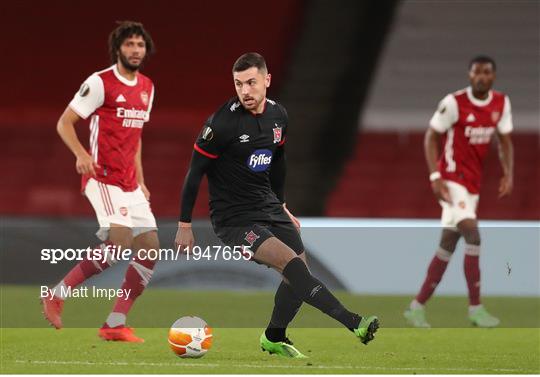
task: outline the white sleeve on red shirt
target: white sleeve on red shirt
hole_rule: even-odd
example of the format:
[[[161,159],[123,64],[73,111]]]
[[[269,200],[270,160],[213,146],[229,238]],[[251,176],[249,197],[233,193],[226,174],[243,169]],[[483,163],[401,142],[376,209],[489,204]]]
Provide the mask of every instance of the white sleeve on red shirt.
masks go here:
[[[449,94],[441,100],[438,106],[437,110],[432,117],[429,123],[430,127],[440,133],[444,133],[452,127],[458,120],[459,115],[457,102],[452,94]]]
[[[502,115],[497,125],[497,129],[500,134],[505,134],[510,133],[513,129],[513,125],[511,108],[511,104],[508,96],[505,96],[505,101]]]
[[[155,86],[153,84],[152,86],[151,93],[150,95],[148,108],[146,112],[146,115],[144,121],[147,122],[150,120],[150,113],[152,108],[154,97],[155,90]]]
[[[69,107],[85,120],[90,115],[98,108],[102,106],[104,102],[104,87],[102,79],[97,74],[93,74],[84,81],[79,90],[69,104]]]

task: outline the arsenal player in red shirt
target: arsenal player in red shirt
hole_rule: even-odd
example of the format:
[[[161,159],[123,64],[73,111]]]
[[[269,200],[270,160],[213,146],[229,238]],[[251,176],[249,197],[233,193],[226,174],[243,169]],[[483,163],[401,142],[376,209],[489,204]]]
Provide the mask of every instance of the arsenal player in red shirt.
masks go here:
[[[496,135],[499,142],[499,152],[503,173],[499,187],[499,198],[511,194],[513,183],[513,147],[510,135],[513,129],[510,100],[505,94],[491,89],[496,75],[496,63],[488,56],[478,56],[471,60],[469,67],[469,87],[446,96],[440,103],[438,109],[431,119],[429,128],[425,137],[425,155],[430,174],[429,178],[435,195],[442,207],[442,223],[443,229],[439,247],[429,266],[425,280],[420,291],[403,316],[415,327],[430,327],[425,317],[424,305],[431,296],[441,279],[452,256],[459,238],[463,237],[465,242],[464,271],[467,283],[469,296],[469,319],[475,325],[481,327],[496,327],[500,320],[489,314],[480,302],[480,271],[479,267],[480,241],[476,212],[482,175],[482,165],[488,151],[492,136]],[[444,146],[442,153],[438,150],[441,142]]]
[[[64,300],[69,297],[70,290],[92,276],[101,272],[117,261],[114,250],[130,248],[134,253],[121,288],[131,294],[127,297],[119,297],[98,335],[103,339],[133,342],[142,342],[126,324],[126,316],[137,297],[141,294],[151,278],[155,262],[147,259],[138,250],[159,249],[156,222],[149,205],[150,194],[145,185],[141,159],[141,135],[144,124],[149,121],[154,95],[154,86],[151,80],[139,72],[141,65],[154,49],[154,44],[149,34],[139,22],[122,21],[109,37],[109,50],[113,66],[93,74],[84,82],[58,121],[57,130],[61,138],[76,157],[76,171],[82,175],[82,190],[95,210],[100,228],[96,235],[104,242],[94,248],[101,256],[100,260],[84,260],[72,269],[50,292],[42,301],[44,316],[57,329],[62,327],[61,316]],[[80,142],[74,127],[80,120],[90,118],[90,138],[88,151]]]

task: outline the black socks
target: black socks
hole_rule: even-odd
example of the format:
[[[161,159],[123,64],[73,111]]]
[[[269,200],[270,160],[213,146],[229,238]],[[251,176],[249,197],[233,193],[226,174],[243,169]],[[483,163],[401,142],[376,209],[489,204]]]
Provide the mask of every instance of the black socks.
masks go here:
[[[294,292],[290,285],[282,281],[276,292],[274,300],[275,304],[270,322],[265,332],[267,339],[273,342],[283,341],[285,338],[285,332],[288,325],[292,320],[298,311],[303,302]]]
[[[289,282],[292,289],[297,296],[305,302],[315,307],[341,323],[351,331],[358,327],[361,319],[359,315],[348,311],[326,287],[323,283],[311,275],[307,267],[301,258],[297,257],[289,262],[283,270],[283,275]]]

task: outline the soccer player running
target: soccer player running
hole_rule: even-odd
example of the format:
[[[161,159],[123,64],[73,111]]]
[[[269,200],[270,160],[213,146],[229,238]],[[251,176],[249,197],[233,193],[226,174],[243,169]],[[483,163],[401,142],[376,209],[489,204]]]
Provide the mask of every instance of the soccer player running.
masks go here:
[[[253,260],[273,268],[282,274],[283,279],[275,295],[275,304],[268,327],[259,339],[263,351],[293,358],[305,357],[286,336],[286,329],[303,303],[307,302],[338,321],[351,331],[365,344],[373,339],[379,324],[376,316],[363,317],[346,309],[321,281],[315,278],[307,267],[304,247],[299,232],[300,223],[286,208],[284,196],[285,171],[286,167],[284,146],[288,127],[288,116],[283,106],[265,96],[271,81],[264,58],[256,53],[246,53],[238,58],[232,67],[233,79],[237,96],[226,102],[208,119],[195,143],[190,167],[184,182],[181,205],[181,216],[175,242],[177,247],[191,249],[195,243],[191,225],[192,212],[202,177],[206,173],[209,184],[211,219],[215,233],[227,246],[245,246],[251,251]]]
[[[100,228],[96,235],[104,242],[94,248],[102,255],[100,260],[86,259],[74,267],[42,301],[45,318],[59,330],[62,326],[61,315],[68,288],[74,288],[92,276],[100,273],[117,261],[114,250],[130,248],[134,251],[121,288],[132,290],[129,298],[119,297],[98,334],[104,340],[139,342],[144,340],[135,335],[132,328],[126,326],[126,315],[151,278],[155,262],[145,258],[145,252],[134,253],[139,250],[157,249],[159,245],[155,218],[150,208],[149,200],[150,194],[145,185],[141,157],[141,136],[144,123],[148,122],[154,95],[154,86],[151,80],[139,72],[146,57],[154,51],[153,40],[140,22],[122,21],[109,37],[109,50],[113,65],[88,77],[60,117],[57,126],[58,134],[76,157],[76,170],[82,177],[82,190],[95,210]],[[90,147],[89,152],[83,147],[75,131],[75,123],[90,116]]]
[[[480,298],[480,274],[479,261],[481,241],[476,217],[476,210],[479,198],[483,162],[488,152],[493,133],[497,134],[500,160],[503,172],[499,187],[499,198],[509,195],[513,187],[513,147],[510,134],[513,128],[510,102],[508,96],[492,89],[496,74],[496,63],[488,56],[478,56],[471,60],[469,67],[469,87],[446,96],[440,103],[438,109],[431,119],[430,126],[425,135],[425,155],[430,174],[429,178],[435,195],[442,207],[442,222],[443,230],[439,246],[428,268],[427,275],[418,294],[404,314],[409,323],[416,327],[431,327],[426,319],[424,305],[431,296],[441,279],[454,252],[459,239],[463,237],[465,241],[464,270],[468,288],[469,302],[468,317],[473,324],[480,327],[496,327],[499,323],[499,319],[493,316],[482,306]],[[443,154],[438,151],[442,140],[444,145]]]

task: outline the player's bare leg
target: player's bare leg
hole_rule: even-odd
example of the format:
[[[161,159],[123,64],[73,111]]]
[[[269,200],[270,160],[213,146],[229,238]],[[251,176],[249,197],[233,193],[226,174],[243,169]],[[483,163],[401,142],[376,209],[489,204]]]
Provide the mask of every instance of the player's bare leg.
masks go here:
[[[114,255],[114,246],[124,248],[130,248],[132,240],[131,229],[115,224],[111,224],[111,228],[109,232],[109,240],[94,248],[96,250],[101,249],[101,260],[93,260],[87,259],[77,264],[55,287],[51,289],[49,296],[41,299],[43,313],[47,321],[58,330],[63,327],[61,316],[63,310],[64,302],[67,297],[67,292],[71,289],[81,284],[89,278],[100,273],[109,267],[117,261]]]
[[[143,342],[144,340],[136,336],[132,328],[126,326],[127,315],[136,299],[141,295],[151,278],[156,261],[147,259],[147,251],[151,249],[158,250],[159,246],[157,231],[153,230],[142,233],[134,238],[132,248],[137,251],[127,270],[121,289],[130,292],[130,297],[118,297],[112,310],[103,326],[99,331],[99,336],[106,340],[134,342]]]
[[[461,237],[461,235],[458,229],[452,228],[446,228],[442,230],[440,242],[439,247],[450,252],[450,253],[454,253],[458,242]]]
[[[306,265],[302,259],[298,257],[294,251],[285,244],[275,237],[270,237],[261,244],[257,250],[254,257],[256,260],[273,268],[280,272],[288,281],[294,292],[305,302],[315,307],[341,323],[355,334],[365,344],[372,340],[379,325],[377,318],[373,316],[365,318],[347,310],[322,282],[312,276]]]
[[[473,325],[481,327],[495,327],[500,323],[499,319],[488,313],[481,303],[480,296],[480,274],[479,261],[481,240],[477,219],[466,219],[459,222],[457,226],[466,243],[465,248],[464,262],[463,266],[468,288],[469,300],[469,309],[468,316]]]
[[[407,321],[414,327],[429,328],[430,326],[426,319],[425,310],[425,304],[433,294],[436,288],[440,282],[443,276],[451,257],[454,252],[461,235],[457,228],[445,228],[442,232],[439,247],[431,261],[427,271],[427,274],[419,292],[415,298],[410,304],[409,308],[403,314]]]

